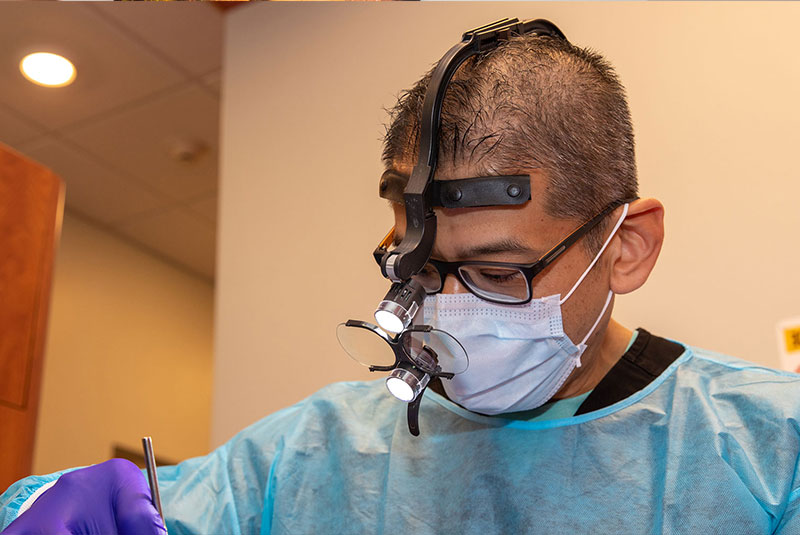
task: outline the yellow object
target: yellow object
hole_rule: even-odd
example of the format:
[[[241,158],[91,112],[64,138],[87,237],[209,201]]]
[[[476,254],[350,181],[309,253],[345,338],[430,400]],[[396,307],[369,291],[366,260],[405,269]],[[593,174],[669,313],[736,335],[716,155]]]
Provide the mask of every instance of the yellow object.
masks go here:
[[[784,338],[786,351],[790,353],[791,352],[800,351],[800,325],[792,327],[787,327],[783,329]]]

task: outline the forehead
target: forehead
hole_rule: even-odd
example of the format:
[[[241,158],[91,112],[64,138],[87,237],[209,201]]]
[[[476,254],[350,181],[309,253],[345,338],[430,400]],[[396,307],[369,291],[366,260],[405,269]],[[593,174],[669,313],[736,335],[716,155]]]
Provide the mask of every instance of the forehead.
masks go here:
[[[499,249],[499,244],[520,243],[519,254],[529,256],[544,253],[575,226],[574,222],[550,217],[545,210],[545,196],[547,192],[548,182],[542,170],[534,169],[515,173],[531,175],[531,200],[521,205],[456,209],[436,208],[437,222],[437,233],[434,256],[450,260],[465,259],[470,251],[492,250]],[[436,180],[449,180],[477,176],[470,173],[473,169],[446,167],[436,173]],[[405,235],[405,214],[402,204],[393,203],[397,235]],[[391,172],[407,179],[412,167],[407,164],[392,167]]]
[[[519,169],[501,168],[492,164],[491,162],[482,162],[482,165],[472,164],[455,164],[447,160],[437,162],[434,175],[434,180],[449,180],[482,176],[505,175],[529,174],[533,171]],[[401,159],[393,160],[387,168],[387,171],[395,173],[407,179],[410,175],[416,162],[406,155]],[[532,172],[542,172],[537,169]]]

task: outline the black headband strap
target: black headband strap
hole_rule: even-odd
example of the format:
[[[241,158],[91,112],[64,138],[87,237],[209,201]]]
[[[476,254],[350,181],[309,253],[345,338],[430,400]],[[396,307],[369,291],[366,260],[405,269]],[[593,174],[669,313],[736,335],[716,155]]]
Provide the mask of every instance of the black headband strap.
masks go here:
[[[436,167],[438,154],[438,138],[441,119],[441,109],[447,87],[459,66],[470,57],[496,48],[502,40],[507,40],[512,36],[530,33],[566,40],[565,36],[555,25],[543,19],[521,22],[517,19],[503,19],[496,22],[465,32],[460,42],[454,46],[442,57],[433,71],[424,97],[421,118],[419,152],[417,162],[413,169],[403,192],[406,222],[406,234],[397,248],[387,252],[381,263],[382,274],[393,281],[407,280],[422,269],[431,254],[436,232],[436,217],[428,200],[428,194]]]

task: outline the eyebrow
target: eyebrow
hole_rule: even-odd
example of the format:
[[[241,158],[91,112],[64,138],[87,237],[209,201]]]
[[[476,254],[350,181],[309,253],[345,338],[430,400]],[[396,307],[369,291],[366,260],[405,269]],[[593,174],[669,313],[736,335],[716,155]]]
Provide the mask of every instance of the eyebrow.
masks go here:
[[[459,256],[465,258],[502,253],[526,253],[530,254],[536,252],[529,247],[512,238],[504,238],[499,240],[466,248],[459,251]]]
[[[514,253],[531,255],[539,258],[544,252],[535,250],[520,242],[512,238],[504,238],[496,241],[464,248],[458,251],[458,258],[471,258],[502,253]],[[393,244],[395,247],[399,244],[404,236],[399,236],[395,233]]]

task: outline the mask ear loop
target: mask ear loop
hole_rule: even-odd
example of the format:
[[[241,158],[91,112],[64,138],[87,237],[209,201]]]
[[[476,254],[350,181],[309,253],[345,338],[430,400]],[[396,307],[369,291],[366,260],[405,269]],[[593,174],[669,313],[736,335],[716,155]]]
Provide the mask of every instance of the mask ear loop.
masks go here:
[[[628,211],[629,205],[627,202],[623,207],[623,213],[615,225],[612,231],[597,254],[588,267],[583,273],[565,297],[559,300],[559,305],[563,305],[575,291],[585,278],[597,262],[606,248],[626,217]]]
[[[569,298],[582,282],[597,262],[626,217],[630,205],[626,203],[623,208],[623,213],[615,225],[608,237],[599,251],[588,267],[565,297],[558,302],[560,306]],[[576,362],[576,368],[581,368],[581,357],[587,346],[586,343],[598,325],[605,313],[613,296],[613,292],[609,290],[605,303],[601,312],[596,319],[594,323],[579,345],[577,346],[579,350],[575,356]]]
[[[609,290],[604,306],[601,312],[596,319],[593,325],[588,332],[584,338],[578,346],[579,350],[576,357],[576,368],[581,367],[581,362],[580,358],[587,347],[586,343],[598,325],[605,313],[610,303],[613,293],[611,290]]]

